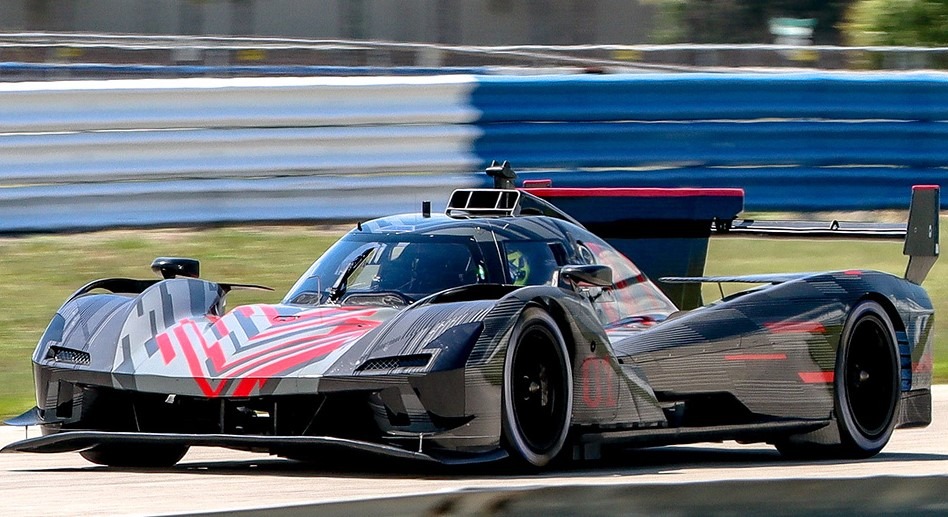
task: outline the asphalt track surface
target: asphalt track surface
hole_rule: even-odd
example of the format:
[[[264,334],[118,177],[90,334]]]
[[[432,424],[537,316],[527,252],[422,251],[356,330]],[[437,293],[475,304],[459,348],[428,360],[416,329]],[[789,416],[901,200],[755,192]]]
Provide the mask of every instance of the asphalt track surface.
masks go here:
[[[538,474],[508,471],[502,464],[470,468],[445,468],[402,462],[381,461],[339,462],[322,467],[258,454],[210,448],[193,448],[175,468],[157,470],[111,469],[90,464],[75,453],[51,454],[0,454],[0,515],[149,515],[231,511],[338,501],[347,501],[464,490],[573,486],[681,485],[730,480],[845,479],[850,478],[948,476],[948,385],[934,388],[934,424],[924,429],[898,430],[882,453],[868,460],[796,461],[783,460],[773,448],[762,444],[742,445],[731,442],[634,450],[600,463],[583,463]],[[5,444],[24,437],[23,428],[0,427],[0,443]],[[948,509],[948,492],[943,496]]]

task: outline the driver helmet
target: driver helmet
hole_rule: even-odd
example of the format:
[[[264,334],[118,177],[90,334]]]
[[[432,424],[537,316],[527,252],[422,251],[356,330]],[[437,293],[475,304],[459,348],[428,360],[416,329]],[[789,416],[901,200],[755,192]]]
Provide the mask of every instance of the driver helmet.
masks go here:
[[[507,253],[506,257],[508,266],[509,275],[513,285],[526,285],[530,274],[530,264],[523,252],[516,250],[512,250]]]

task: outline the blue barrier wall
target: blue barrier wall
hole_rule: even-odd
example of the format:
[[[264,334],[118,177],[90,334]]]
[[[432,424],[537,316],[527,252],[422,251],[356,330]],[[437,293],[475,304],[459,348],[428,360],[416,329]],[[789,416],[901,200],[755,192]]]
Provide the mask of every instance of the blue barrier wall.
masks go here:
[[[637,187],[646,186],[744,187],[747,210],[851,210],[907,207],[911,184],[948,184],[948,75],[933,73],[891,74],[817,73],[772,74],[665,74],[521,77],[478,77],[471,104],[482,113],[477,123],[482,134],[473,145],[484,166],[494,159],[506,159],[527,178],[551,178],[557,186]]]
[[[524,179],[552,179],[557,187],[701,187],[745,189],[747,211],[861,210],[908,207],[912,184],[937,184],[948,190],[948,74],[777,73],[769,74],[649,74],[510,76],[453,73],[467,70],[416,69],[388,71],[419,76],[358,76],[375,68],[301,70],[275,67],[272,73],[341,73],[343,77],[156,78],[95,81],[0,82],[0,232],[268,220],[354,220],[416,210],[424,199],[443,204],[453,188],[490,184],[482,169],[493,160],[508,160]],[[147,67],[101,71],[112,76],[146,71]],[[203,70],[171,67],[164,72],[185,75]],[[217,71],[239,72],[240,67],[225,67]]]
[[[948,75],[932,73],[877,74],[849,73],[722,73],[718,74],[643,74],[575,75],[521,77],[499,76],[480,77],[471,103],[483,111],[482,122],[553,121],[696,120],[722,119],[739,120],[774,118],[948,120]]]

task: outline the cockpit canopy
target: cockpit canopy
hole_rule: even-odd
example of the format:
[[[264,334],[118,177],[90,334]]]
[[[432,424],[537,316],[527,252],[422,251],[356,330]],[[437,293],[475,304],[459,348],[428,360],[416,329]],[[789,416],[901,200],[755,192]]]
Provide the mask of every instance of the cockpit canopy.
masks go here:
[[[364,234],[352,233],[340,240],[327,251],[292,288],[285,301],[289,303],[316,304],[342,300],[347,296],[369,293],[396,293],[409,302],[437,292],[457,286],[487,282],[504,283],[502,278],[490,278],[479,248],[471,238],[452,236],[422,236],[411,234]],[[345,292],[336,300],[331,299],[335,289],[343,288]],[[354,267],[342,285],[337,285],[349,267]]]
[[[284,303],[315,305],[330,303],[391,306],[406,305],[422,298],[451,288],[473,284],[503,284],[519,286],[553,284],[557,272],[566,265],[600,264],[609,266],[614,278],[613,285],[590,297],[604,324],[622,321],[631,316],[663,317],[676,310],[673,303],[625,257],[599,238],[570,222],[541,216],[485,219],[455,219],[443,216],[430,217],[396,216],[366,223],[342,238],[321,256],[300,279],[285,298]]]

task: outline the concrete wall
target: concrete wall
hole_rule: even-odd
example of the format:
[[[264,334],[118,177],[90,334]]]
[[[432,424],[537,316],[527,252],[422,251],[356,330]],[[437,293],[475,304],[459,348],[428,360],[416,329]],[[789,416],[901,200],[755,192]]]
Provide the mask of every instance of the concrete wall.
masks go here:
[[[647,42],[653,8],[633,0],[1,0],[0,5],[0,31],[65,31],[164,34],[206,34],[275,36],[319,39],[336,38],[370,39],[481,45],[527,44],[579,44],[612,43],[630,44]]]

